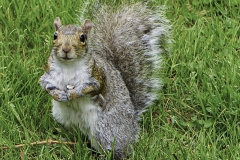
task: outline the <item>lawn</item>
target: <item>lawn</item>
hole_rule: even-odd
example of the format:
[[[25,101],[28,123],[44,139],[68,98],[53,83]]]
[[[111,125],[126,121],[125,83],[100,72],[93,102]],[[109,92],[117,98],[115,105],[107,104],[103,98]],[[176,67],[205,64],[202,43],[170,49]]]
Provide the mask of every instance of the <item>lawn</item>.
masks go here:
[[[235,0],[222,1],[214,0],[205,0],[201,1],[193,0],[153,0],[147,5],[167,5],[166,16],[170,19],[172,26],[172,37],[173,41],[171,52],[164,56],[161,74],[164,84],[159,96],[159,102],[151,107],[144,113],[140,122],[142,131],[138,141],[134,146],[134,153],[128,158],[134,160],[147,159],[171,159],[175,160],[188,159],[194,159],[231,160],[240,159],[240,52],[240,3]],[[10,0],[1,0],[0,5],[0,129],[0,147],[8,147],[8,149],[0,148],[0,159],[8,160],[13,159],[95,159],[103,156],[95,154],[89,147],[85,137],[77,130],[70,133],[53,120],[51,113],[51,99],[40,87],[38,81],[44,70],[51,48],[53,37],[53,21],[58,15],[64,24],[73,23],[80,23],[76,20],[91,17],[90,5],[94,0],[51,1],[47,0],[38,1]],[[122,3],[130,3],[130,0],[119,1],[115,0],[106,1],[100,0],[99,3],[106,3],[115,7]],[[29,145],[33,142],[43,142],[47,140],[55,140],[60,143]],[[75,144],[65,144],[60,142],[78,142]],[[22,144],[18,149],[14,146],[18,144]]]

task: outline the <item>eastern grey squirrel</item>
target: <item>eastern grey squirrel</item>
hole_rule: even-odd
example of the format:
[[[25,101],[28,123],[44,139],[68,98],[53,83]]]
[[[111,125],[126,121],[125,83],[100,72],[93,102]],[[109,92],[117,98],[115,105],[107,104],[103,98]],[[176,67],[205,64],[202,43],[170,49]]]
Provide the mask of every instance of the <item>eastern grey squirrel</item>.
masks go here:
[[[101,7],[94,15],[94,23],[87,19],[83,22],[81,26],[75,25],[63,25],[58,17],[54,20],[54,28],[55,28],[53,45],[48,62],[48,68],[45,73],[41,76],[40,81],[41,87],[49,93],[53,99],[53,105],[52,112],[54,119],[67,128],[71,126],[80,128],[83,133],[88,136],[92,146],[97,150],[113,150],[114,159],[123,159],[130,150],[129,145],[136,141],[139,133],[138,121],[142,112],[156,99],[161,83],[160,77],[156,74],[161,65],[161,58],[160,54],[164,52],[170,42],[170,26],[168,21],[165,17],[164,9],[161,7],[156,10],[151,10],[142,4],[138,3],[128,6],[124,6],[115,11],[108,7]]]

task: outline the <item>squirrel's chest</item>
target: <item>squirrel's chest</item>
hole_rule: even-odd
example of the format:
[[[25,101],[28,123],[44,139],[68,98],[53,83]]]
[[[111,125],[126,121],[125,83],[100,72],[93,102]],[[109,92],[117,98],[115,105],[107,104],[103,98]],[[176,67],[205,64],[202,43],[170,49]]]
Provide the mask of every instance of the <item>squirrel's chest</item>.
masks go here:
[[[92,76],[89,74],[89,70],[88,68],[85,64],[81,63],[78,64],[66,66],[53,66],[53,71],[52,69],[53,74],[51,75],[55,76],[53,78],[54,82],[52,83],[57,86],[58,86],[59,89],[66,90],[66,86],[69,85],[75,86],[76,87],[81,85],[84,83],[89,81],[89,78]]]

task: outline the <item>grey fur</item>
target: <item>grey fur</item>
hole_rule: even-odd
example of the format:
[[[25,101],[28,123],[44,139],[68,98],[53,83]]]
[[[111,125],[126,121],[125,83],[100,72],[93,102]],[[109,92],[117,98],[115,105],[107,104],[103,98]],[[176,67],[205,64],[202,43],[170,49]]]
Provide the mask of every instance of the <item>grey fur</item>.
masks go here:
[[[168,50],[169,44],[171,43],[170,38],[170,28],[169,22],[165,17],[164,6],[156,7],[159,10],[151,10],[139,2],[138,4],[128,6],[124,6],[115,12],[109,6],[101,7],[94,15],[96,20],[94,23],[94,33],[90,34],[90,46],[94,52],[95,52],[113,63],[115,67],[119,70],[130,93],[130,96],[136,110],[140,113],[154,101],[157,97],[157,93],[161,87],[161,81],[158,73],[161,66],[161,58],[160,54],[165,50]]]

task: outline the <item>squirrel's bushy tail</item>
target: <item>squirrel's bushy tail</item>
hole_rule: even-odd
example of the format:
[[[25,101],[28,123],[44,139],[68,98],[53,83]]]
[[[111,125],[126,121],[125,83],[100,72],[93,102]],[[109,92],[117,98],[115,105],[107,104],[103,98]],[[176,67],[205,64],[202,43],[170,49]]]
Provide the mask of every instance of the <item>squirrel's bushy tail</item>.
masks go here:
[[[136,110],[136,113],[140,113],[156,99],[157,93],[161,87],[161,81],[159,75],[159,69],[161,66],[161,58],[160,54],[164,52],[167,48],[169,42],[169,32],[170,28],[168,20],[164,17],[165,12],[163,7],[160,7],[155,10],[151,10],[139,2],[138,4],[122,7],[116,11],[114,11],[109,7],[102,6],[94,15],[94,22],[93,33],[90,33],[90,42],[89,46],[94,49],[96,53],[100,54],[113,64],[120,72],[127,87],[130,93],[131,98]]]

